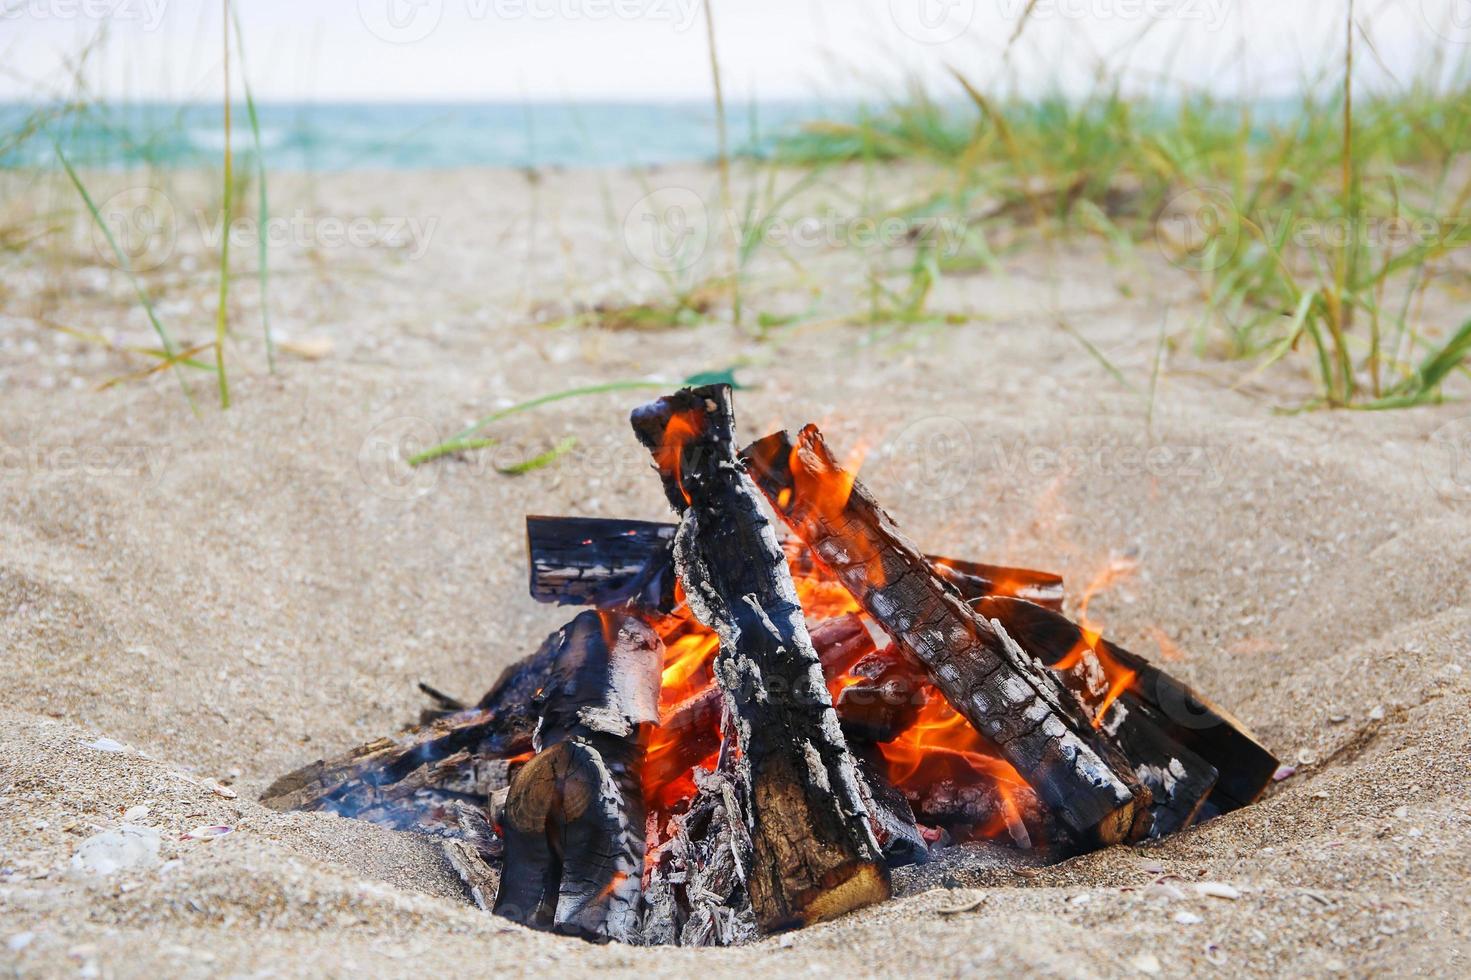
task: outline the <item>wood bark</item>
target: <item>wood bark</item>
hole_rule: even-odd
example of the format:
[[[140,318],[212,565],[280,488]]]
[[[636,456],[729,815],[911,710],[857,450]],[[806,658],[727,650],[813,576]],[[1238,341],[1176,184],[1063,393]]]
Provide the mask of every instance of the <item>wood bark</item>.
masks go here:
[[[641,766],[648,729],[657,723],[662,644],[642,620],[625,614],[586,612],[564,631],[562,647],[546,682],[534,699],[539,717],[535,757],[513,776],[504,809],[505,864],[493,910],[497,915],[538,928],[577,935],[597,941],[634,941],[638,934],[646,826],[641,784]]]
[[[954,590],[935,574],[929,563],[860,484],[840,468],[816,428],[809,425],[794,446],[784,432],[755,444],[745,459],[751,475],[778,513],[906,653],[924,667],[931,682],[973,726],[991,740],[1055,813],[1079,843],[1112,843],[1136,837],[1147,829],[1148,792],[1129,769],[1109,758],[1111,752],[1054,676],[1037,665],[1001,630],[975,613]]]
[[[740,778],[754,855],[748,884],[758,923],[767,931],[810,924],[889,897],[889,881],[858,786],[854,762],[840,730],[785,559],[756,491],[737,464],[732,444],[734,420],[729,385],[685,390],[635,411],[631,421],[639,438],[655,457],[671,504],[683,516],[675,540],[676,567],[693,613],[721,637],[715,672],[726,698],[740,749]]]

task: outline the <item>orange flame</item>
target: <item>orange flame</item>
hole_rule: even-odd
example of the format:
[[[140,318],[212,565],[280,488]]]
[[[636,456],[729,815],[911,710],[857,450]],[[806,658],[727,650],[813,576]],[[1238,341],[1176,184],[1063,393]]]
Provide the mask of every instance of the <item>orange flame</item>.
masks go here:
[[[1001,803],[1000,811],[984,826],[975,828],[974,836],[978,838],[1001,836],[1022,825],[1022,813],[1017,801],[1020,794],[1027,791],[1027,784],[1014,767],[997,755],[994,747],[938,694],[931,692],[915,724],[896,740],[879,746],[886,764],[890,781],[901,791],[919,793],[938,782],[949,779],[960,785],[987,783],[993,787]]]
[[[684,449],[692,440],[700,435],[700,426],[694,413],[680,412],[671,416],[667,424],[659,447],[652,454],[659,471],[670,476],[675,481],[687,504],[693,501],[684,484]]]

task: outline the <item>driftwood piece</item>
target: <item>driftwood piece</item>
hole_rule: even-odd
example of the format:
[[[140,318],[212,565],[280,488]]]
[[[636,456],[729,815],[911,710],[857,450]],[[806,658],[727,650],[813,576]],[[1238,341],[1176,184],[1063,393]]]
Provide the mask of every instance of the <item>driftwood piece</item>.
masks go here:
[[[648,728],[657,724],[662,645],[651,629],[635,616],[587,611],[563,631],[563,642],[546,682],[534,700],[539,716],[536,756],[513,776],[504,810],[505,865],[494,907],[495,914],[538,928],[578,935],[588,939],[634,941],[638,934],[638,915],[645,848],[645,817],[640,771]]]
[[[1156,730],[1219,772],[1207,799],[1216,812],[1229,812],[1256,801],[1269,784],[1280,762],[1237,718],[1141,656],[1100,637],[1095,642],[1102,654],[1133,675],[1117,703],[1126,711],[1147,719]],[[1007,624],[1008,630],[1024,648],[1050,666],[1067,662],[1074,652],[1090,644],[1081,627],[1062,616],[1024,603],[988,599],[978,605]],[[1103,721],[1104,728],[1117,728],[1118,722],[1107,716]],[[1130,736],[1120,731],[1121,741]],[[1138,745],[1131,750],[1144,753]]]
[[[526,518],[532,597],[541,602],[569,605],[609,606],[632,602],[666,613],[672,608],[673,557],[671,543],[677,525],[630,520],[538,516]],[[969,600],[985,595],[1009,595],[1060,610],[1063,602],[1063,578],[1052,573],[929,555],[938,572]],[[786,552],[795,574],[832,578],[826,568],[813,560],[805,545],[789,542]]]
[[[763,440],[749,450],[746,461],[753,479],[796,535],[803,539],[904,651],[924,667],[931,682],[976,729],[990,739],[1050,807],[1080,844],[1108,844],[1136,837],[1147,830],[1148,791],[1097,734],[1053,675],[1038,666],[1001,630],[975,613],[933,570],[926,559],[855,479],[840,468],[816,428],[808,425],[795,447],[784,432]]]
[[[853,759],[842,736],[786,561],[755,490],[737,463],[732,445],[734,422],[729,385],[684,390],[635,411],[631,420],[638,437],[655,457],[670,503],[683,516],[675,540],[675,563],[693,613],[721,637],[715,670],[732,717],[740,751],[739,773],[754,855],[748,884],[758,924],[766,931],[801,926],[884,900],[890,895],[889,879],[860,794]]]

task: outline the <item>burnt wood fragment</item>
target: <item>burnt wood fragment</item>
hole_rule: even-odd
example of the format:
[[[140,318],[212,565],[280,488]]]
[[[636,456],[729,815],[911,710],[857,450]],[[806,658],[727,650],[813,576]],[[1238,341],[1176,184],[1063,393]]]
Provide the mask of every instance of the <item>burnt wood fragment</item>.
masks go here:
[[[636,617],[610,612],[586,612],[565,629],[560,650],[547,679],[534,700],[539,717],[536,755],[513,775],[501,822],[505,841],[505,864],[493,909],[496,914],[527,925],[596,940],[636,941],[645,847],[645,813],[641,784],[641,768],[648,729],[657,723],[663,646],[650,628]]]
[[[924,863],[930,858],[928,846],[916,822],[915,815],[908,800],[889,780],[881,754],[874,746],[852,743],[861,789],[871,817],[875,834],[886,863],[892,868]]]
[[[1118,702],[1121,708],[1147,721],[1162,734],[1218,772],[1207,798],[1214,813],[1230,812],[1256,801],[1269,784],[1280,762],[1237,718],[1141,656],[1102,638],[1095,642],[1104,655],[1134,675]],[[1073,652],[1090,644],[1082,627],[1062,616],[1029,604],[992,598],[977,605],[1001,620],[1023,648],[1051,666],[1067,661]],[[1144,746],[1124,744],[1125,750],[1148,755]],[[1112,718],[1104,718],[1104,728],[1116,726]]]
[[[756,939],[757,926],[746,879],[753,866],[753,846],[740,799],[741,793],[727,757],[713,770],[696,772],[696,793],[687,810],[671,819],[662,844],[649,857],[640,940],[647,945],[730,946]]]
[[[876,743],[890,742],[913,726],[928,699],[927,690],[928,684],[923,672],[891,646],[860,658],[848,672],[852,681],[844,686],[837,699],[837,710],[844,729],[850,736]]]
[[[746,462],[753,479],[796,535],[804,540],[905,652],[925,668],[929,680],[970,723],[997,746],[1080,843],[1107,844],[1133,838],[1147,831],[1148,791],[1098,735],[1054,675],[1038,666],[998,627],[977,615],[951,586],[945,583],[861,484],[839,467],[815,426],[805,428],[795,446],[784,432],[763,440],[748,450]]]
[[[757,920],[764,930],[795,927],[830,918],[889,897],[889,881],[858,786],[854,762],[841,733],[784,556],[755,489],[742,471],[733,451],[734,418],[729,385],[684,390],[634,411],[631,422],[640,440],[654,455],[669,501],[682,518],[675,540],[675,563],[692,612],[721,637],[715,672],[728,704],[740,750],[738,773],[754,851],[748,885]]]
[[[673,605],[674,570],[672,548],[675,524],[593,518],[527,516],[526,525],[530,575],[530,594],[536,601],[561,605],[610,606],[631,603],[652,610],[669,610]]]

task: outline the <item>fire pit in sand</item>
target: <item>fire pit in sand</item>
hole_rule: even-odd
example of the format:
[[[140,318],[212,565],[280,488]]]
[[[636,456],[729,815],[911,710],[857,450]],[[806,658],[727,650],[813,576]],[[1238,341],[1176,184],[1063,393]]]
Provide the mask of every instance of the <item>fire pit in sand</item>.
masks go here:
[[[985,838],[1056,857],[1169,834],[1256,800],[1278,763],[1231,715],[1150,663],[1062,616],[1063,583],[1057,576],[923,554],[834,456],[816,427],[768,436],[737,453],[729,386],[682,390],[633,412],[632,428],[653,459],[679,523],[528,517],[532,596],[539,601],[589,607],[501,677],[473,707],[425,687],[435,704],[416,727],[284,776],[263,797],[274,808],[320,810],[445,837],[447,856],[482,907],[529,926],[603,940],[650,944],[725,945],[835,917],[890,897],[890,869],[925,862],[939,848]]]

